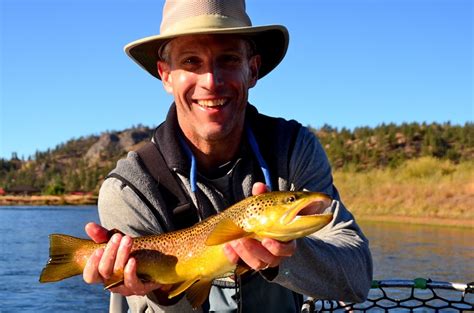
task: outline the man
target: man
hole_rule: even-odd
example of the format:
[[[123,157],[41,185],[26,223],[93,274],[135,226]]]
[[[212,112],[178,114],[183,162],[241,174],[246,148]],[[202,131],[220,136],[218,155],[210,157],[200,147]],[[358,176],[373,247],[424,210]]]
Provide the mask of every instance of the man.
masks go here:
[[[202,306],[204,311],[234,312],[239,306],[245,312],[294,312],[300,310],[302,294],[329,299],[363,302],[367,294],[372,276],[372,266],[368,243],[351,215],[339,200],[324,151],[313,134],[298,123],[263,116],[247,102],[249,89],[255,86],[258,80],[275,68],[285,55],[288,44],[287,28],[277,25],[253,27],[245,11],[244,1],[216,0],[170,0],[165,3],[160,35],[136,41],[126,47],[127,54],[151,74],[161,80],[166,91],[173,95],[175,101],[165,121],[154,133],[153,140],[172,174],[189,198],[199,219],[205,218],[248,196],[272,190],[307,190],[325,192],[335,200],[332,204],[334,218],[328,226],[308,238],[284,243],[266,238],[261,242],[249,238],[233,241],[225,246],[224,251],[229,260],[236,262],[240,259],[257,272],[241,284],[241,301],[235,297],[235,290],[218,283],[212,288],[208,303]],[[180,222],[168,207],[168,196],[149,172],[137,153],[131,152],[126,159],[119,162],[109,178],[102,185],[99,197],[99,215],[104,228],[95,224],[87,224],[86,231],[94,241],[103,242],[107,240],[107,229],[117,228],[129,236],[113,235],[106,248],[98,250],[89,260],[84,271],[84,280],[89,283],[101,283],[115,270],[124,269],[124,284],[112,289],[112,293],[126,296],[132,312],[179,312],[192,311],[186,298],[166,300],[166,286],[141,282],[136,275],[136,261],[129,256],[133,236],[159,233],[175,229]]]

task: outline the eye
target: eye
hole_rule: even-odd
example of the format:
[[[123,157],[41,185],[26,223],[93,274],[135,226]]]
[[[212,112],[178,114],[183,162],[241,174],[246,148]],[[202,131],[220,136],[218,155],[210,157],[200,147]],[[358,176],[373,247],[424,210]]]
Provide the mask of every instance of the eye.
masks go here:
[[[223,58],[224,61],[229,62],[238,62],[240,61],[240,57],[233,55],[225,55]]]
[[[292,195],[292,196],[287,197],[286,199],[286,203],[291,203],[295,201],[296,199],[296,197]]]
[[[187,57],[185,58],[180,62],[184,65],[196,65],[200,63],[200,59],[197,57],[195,57],[191,56],[193,57]]]
[[[219,61],[222,65],[229,66],[237,65],[241,63],[241,59],[239,56],[230,54],[226,54],[219,57]]]

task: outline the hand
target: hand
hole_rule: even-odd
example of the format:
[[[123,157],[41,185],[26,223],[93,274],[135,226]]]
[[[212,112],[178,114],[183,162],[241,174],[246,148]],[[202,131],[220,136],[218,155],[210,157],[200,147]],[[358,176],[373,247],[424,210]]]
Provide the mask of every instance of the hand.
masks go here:
[[[88,260],[83,272],[83,278],[86,283],[90,284],[99,283],[103,283],[112,276],[114,272],[123,272],[124,278],[123,284],[110,289],[111,292],[118,293],[124,296],[137,295],[145,295],[154,290],[163,287],[160,284],[147,282],[143,283],[136,275],[137,265],[135,258],[129,256],[132,247],[133,239],[128,236],[124,236],[118,233],[115,234],[108,240],[108,230],[97,224],[93,223],[88,223],[85,228],[86,232],[93,241],[97,243],[101,243],[108,242],[105,248],[100,248],[96,250]]]
[[[264,238],[261,242],[251,238],[242,238],[229,243],[224,246],[224,252],[231,262],[236,263],[241,259],[254,270],[262,270],[270,267],[274,267],[278,266],[283,258],[291,256],[296,249],[296,241],[282,242],[268,238]],[[266,187],[263,183],[254,183],[251,194],[256,195],[264,193],[268,191]]]

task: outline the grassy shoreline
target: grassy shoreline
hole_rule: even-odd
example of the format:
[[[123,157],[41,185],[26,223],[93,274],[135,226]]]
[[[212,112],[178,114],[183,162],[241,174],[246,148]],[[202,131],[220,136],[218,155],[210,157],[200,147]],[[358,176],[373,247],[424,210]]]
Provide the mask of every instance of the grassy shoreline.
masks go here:
[[[474,228],[474,161],[456,164],[431,158],[422,158],[408,161],[401,167],[394,169],[376,169],[360,172],[349,169],[334,172],[334,181],[344,203],[356,217],[358,221],[367,222],[388,222],[457,227]],[[27,205],[97,205],[97,196],[81,195],[44,196],[0,196],[0,206]]]
[[[425,223],[423,219],[430,220],[430,224],[442,224],[450,220],[455,220],[463,224],[472,225],[474,218],[474,161],[459,164],[455,164],[430,158],[421,158],[416,160],[406,162],[405,166],[395,169],[374,169],[369,171],[359,172],[352,170],[338,171],[334,172],[334,180],[343,201],[355,216],[364,219],[394,219],[406,222]]]
[[[0,206],[13,206],[30,205],[34,206],[53,205],[97,205],[97,196],[91,195],[57,195],[59,196],[45,195],[19,196],[12,195],[8,195],[4,196],[0,196]]]

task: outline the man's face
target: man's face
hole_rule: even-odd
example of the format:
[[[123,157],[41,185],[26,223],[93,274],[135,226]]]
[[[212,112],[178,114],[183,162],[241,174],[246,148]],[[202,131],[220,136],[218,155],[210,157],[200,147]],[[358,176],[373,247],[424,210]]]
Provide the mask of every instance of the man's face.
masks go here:
[[[179,123],[182,130],[191,141],[196,143],[202,140],[210,142],[222,140],[230,140],[241,137],[236,135],[242,130],[249,89],[256,84],[260,62],[260,56],[249,56],[247,42],[240,38],[232,36],[200,35],[177,37],[171,41],[167,50],[167,62],[158,61],[158,68],[166,91],[173,95],[176,103]]]

